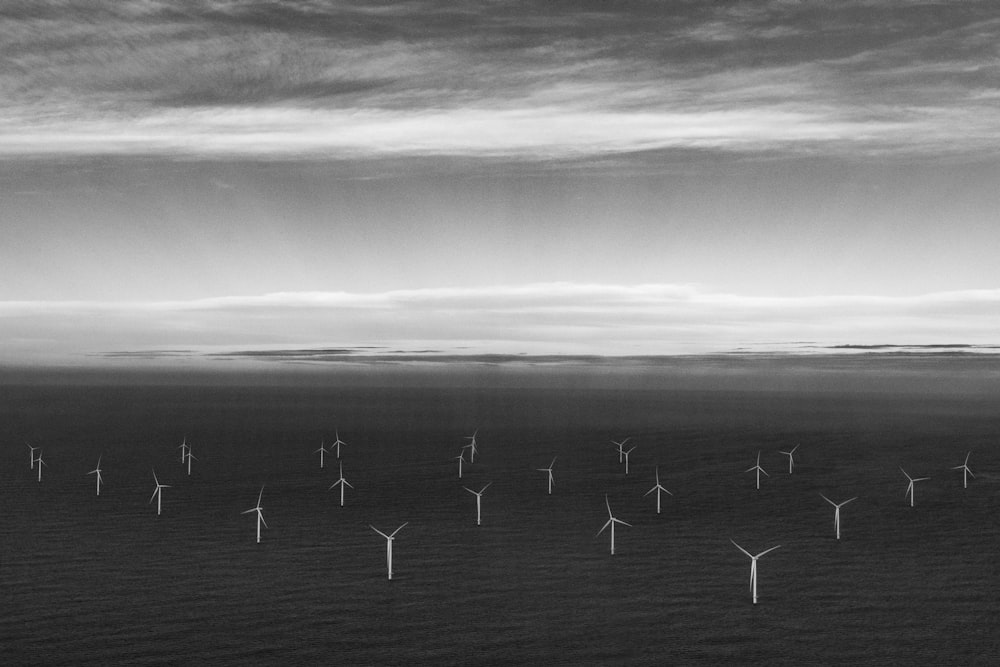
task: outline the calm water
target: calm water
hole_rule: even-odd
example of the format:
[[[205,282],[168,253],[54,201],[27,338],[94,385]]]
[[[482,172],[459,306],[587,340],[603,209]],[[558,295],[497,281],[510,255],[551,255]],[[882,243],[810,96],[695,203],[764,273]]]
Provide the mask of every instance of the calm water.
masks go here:
[[[995,663],[1000,653],[999,551],[1000,403],[995,395],[931,393],[671,389],[640,391],[571,388],[329,388],[307,387],[197,386],[3,386],[0,409],[0,592],[0,646],[5,664],[319,663],[384,664],[532,663],[536,664],[761,662],[770,664]],[[335,464],[321,470],[315,448],[337,428],[347,444],[343,450],[348,506],[339,508]],[[731,537],[753,552],[781,544],[759,563],[759,605],[749,603],[749,561],[729,543]],[[476,428],[481,452],[460,483],[454,456]],[[605,493],[618,517],[634,525],[616,531],[616,556],[610,556],[608,535],[594,536],[606,520]],[[384,540],[366,526],[391,531],[407,520],[394,545],[394,581],[386,581]],[[833,537],[833,511],[817,494],[860,498],[843,509],[841,542]],[[43,447],[47,464],[41,485],[29,468],[25,439]],[[629,436],[636,445],[626,478],[610,440]],[[900,466],[932,480],[917,485],[916,508],[908,507]],[[266,529],[258,546],[250,509],[262,484]],[[650,489],[656,464],[670,492],[658,517]],[[492,483],[483,498],[483,526],[475,526],[475,499],[460,486]],[[185,435],[198,460],[187,477],[175,449]],[[150,503],[154,466],[166,488],[161,517]],[[964,491],[958,466],[969,449],[976,477]],[[756,492],[750,468],[759,449],[768,476]],[[554,495],[546,496],[543,468],[556,455]],[[106,486],[96,499],[91,471],[100,455]],[[798,468],[789,476],[783,450],[798,443]]]

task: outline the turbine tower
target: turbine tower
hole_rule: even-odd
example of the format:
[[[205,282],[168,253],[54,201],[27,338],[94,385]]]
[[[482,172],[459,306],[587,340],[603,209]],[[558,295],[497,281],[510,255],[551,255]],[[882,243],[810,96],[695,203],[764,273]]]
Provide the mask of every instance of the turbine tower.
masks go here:
[[[261,540],[261,525],[268,527],[264,519],[263,519],[261,502],[262,494],[264,486],[262,485],[255,507],[242,512],[242,514],[247,514],[255,512],[257,513],[256,542],[259,544]]]
[[[659,480],[658,473],[658,466],[656,466],[656,484],[648,491],[644,495],[644,497],[655,491],[656,492],[657,508],[657,514],[661,514],[661,493],[666,493],[672,496],[672,493],[662,486]]]
[[[405,522],[389,535],[379,530],[369,523],[369,527],[387,540],[387,556],[386,556],[388,576],[388,580],[392,580],[393,571],[392,562],[392,545],[396,534],[409,522]]]
[[[781,545],[769,548],[755,555],[751,554],[731,539],[731,542],[742,552],[751,559],[751,565],[750,584],[752,595],[752,600],[753,604],[757,604],[757,560],[764,555],[780,547]]]
[[[598,536],[606,529],[610,526],[610,535],[611,539],[610,548],[610,554],[614,556],[615,550],[615,523],[631,527],[631,524],[620,520],[614,517],[608,500],[608,496],[606,494],[606,502],[609,518],[607,521],[597,534]]]

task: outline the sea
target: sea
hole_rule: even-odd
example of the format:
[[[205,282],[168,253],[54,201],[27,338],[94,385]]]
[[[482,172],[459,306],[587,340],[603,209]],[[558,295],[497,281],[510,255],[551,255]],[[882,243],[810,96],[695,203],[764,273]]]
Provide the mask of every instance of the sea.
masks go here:
[[[0,661],[3,665],[328,664],[368,665],[999,664],[1000,653],[1000,358],[988,355],[857,355],[817,358],[763,356],[559,363],[392,364],[188,372],[109,369],[9,369],[0,376]],[[749,560],[732,541],[755,553],[780,545],[758,561],[758,603],[751,600]],[[478,452],[459,478],[456,458],[475,433]],[[393,542],[393,579],[388,581],[384,537],[405,523]],[[833,509],[819,494],[842,502],[841,540],[835,538]],[[26,444],[41,448],[45,466],[39,483]],[[634,448],[627,476],[613,440]],[[266,527],[257,544],[254,508],[259,496]],[[652,489],[657,474],[666,490],[659,515]],[[912,508],[901,468],[918,478]],[[619,520],[611,556],[607,506]],[[191,474],[180,460],[182,441],[193,449]],[[156,513],[154,471],[163,488],[162,515]],[[345,442],[320,465],[319,446]],[[485,485],[480,526],[472,493]],[[339,464],[351,486],[339,505]],[[99,461],[105,483],[98,497],[92,471]],[[553,459],[554,492],[547,494],[545,471]],[[959,467],[967,458],[973,474],[965,488]],[[748,472],[759,457],[767,476]],[[792,471],[783,452],[797,446]]]

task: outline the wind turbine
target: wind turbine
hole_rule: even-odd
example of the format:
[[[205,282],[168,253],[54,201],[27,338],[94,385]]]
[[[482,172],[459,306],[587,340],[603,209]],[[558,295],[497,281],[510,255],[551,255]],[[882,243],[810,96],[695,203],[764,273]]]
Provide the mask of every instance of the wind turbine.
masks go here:
[[[320,466],[322,470],[325,466],[324,459],[325,454],[329,452],[325,448],[325,441],[321,441],[321,447],[313,452],[320,454]]]
[[[96,495],[99,496],[103,479],[102,478],[102,472],[100,466],[102,456],[100,456],[95,469],[87,473],[88,475],[92,474],[96,474]]]
[[[168,485],[163,485],[158,482],[158,479],[155,474],[155,468],[153,472],[154,479],[156,486],[152,495],[149,501],[150,504],[154,498],[157,499],[157,511],[158,517],[161,513],[162,499],[162,489],[171,487]]]
[[[614,541],[615,531],[615,525],[616,523],[631,527],[632,525],[626,522],[620,520],[614,517],[611,510],[607,494],[606,497],[606,505],[608,510],[609,518],[607,521],[597,534],[598,536],[606,529],[610,526],[611,543],[610,550],[610,554],[614,556],[615,539]]]
[[[826,497],[824,494],[820,493],[823,498],[835,508],[835,515],[834,519],[836,534],[836,539],[840,540],[840,508],[858,498],[857,497],[853,497],[838,504]]]
[[[187,475],[190,476],[191,472],[191,463],[192,459],[197,460],[193,455],[191,446],[188,446],[187,451]]]
[[[612,440],[611,443],[617,447],[619,456],[619,463],[621,464],[623,461],[624,449],[624,445],[630,440],[631,435],[620,442]]]
[[[554,483],[553,470],[554,463],[557,457],[554,457],[550,463],[549,467],[545,468],[536,469],[536,471],[547,472],[548,494],[551,495],[552,493],[552,487]]]
[[[751,554],[731,539],[731,542],[742,552],[751,559],[751,564],[750,585],[752,593],[752,600],[753,604],[757,604],[757,560],[764,555],[780,547],[781,545],[770,548],[755,555]]]
[[[388,580],[392,580],[393,569],[392,568],[392,546],[395,535],[408,523],[407,521],[390,534],[386,534],[369,524],[369,527],[387,540],[387,554],[386,558],[387,562]]]
[[[470,449],[470,458],[469,462],[474,463],[475,454],[476,454],[478,450],[476,438],[478,432],[477,428],[472,436],[466,436],[465,440],[466,439],[470,440],[470,444],[466,446]]]
[[[635,445],[629,449],[623,452],[624,456],[625,474],[627,476],[629,472],[629,456],[632,451],[637,447]]]
[[[183,464],[185,463],[186,452],[190,449],[186,444],[186,436],[184,436],[182,444],[177,447],[181,450],[180,462]]]
[[[914,506],[914,482],[929,480],[929,477],[919,478],[911,478],[907,472],[900,466],[900,469],[909,481],[906,493],[904,495],[904,500],[908,495],[910,499],[910,507]]]
[[[328,490],[332,490],[336,486],[340,485],[340,505],[342,508],[344,504],[345,486],[349,486],[353,489],[355,488],[343,477],[342,462],[339,464],[340,468],[340,478],[330,486]]]
[[[664,492],[672,496],[672,493],[661,485],[658,476],[658,466],[656,466],[656,482],[655,486],[645,493],[644,497],[655,491],[656,492],[657,506],[657,514],[661,514],[661,492]]]
[[[963,470],[963,488],[967,488],[967,481],[969,476],[975,477],[971,470],[968,466],[968,461],[972,451],[968,452],[964,462],[962,465],[953,467],[952,469],[959,470]]]
[[[493,482],[489,482],[478,492],[472,490],[467,487],[462,487],[467,491],[472,494],[476,496],[477,522],[477,526],[481,524],[481,500],[482,496],[485,491]]]
[[[29,466],[33,471],[35,462],[34,451],[42,448],[38,447],[34,447],[30,445],[27,441],[25,444],[29,449]]]
[[[265,520],[263,519],[261,503],[262,494],[264,486],[262,485],[255,507],[242,512],[242,514],[247,514],[256,512],[257,516],[257,529],[256,527],[257,542],[259,545],[261,538],[261,525],[268,527]]]
[[[463,468],[463,464],[465,463],[464,454],[464,446],[462,450],[459,455],[453,458],[458,459],[458,478],[462,480]]]
[[[794,453],[800,445],[796,444],[791,450],[787,451],[783,451],[779,450],[779,453],[786,455],[789,459],[789,474],[792,474],[794,465]]]
[[[331,447],[336,447],[337,458],[340,459],[340,449],[341,445],[346,445],[347,443],[343,441],[339,438],[339,431],[335,430],[335,436],[336,438],[335,443],[332,444]]]
[[[38,464],[38,482],[40,483],[42,479],[42,466],[47,464],[43,461],[42,457],[42,453],[39,447],[39,453],[38,457],[33,461]]]
[[[756,465],[744,471],[745,472],[756,471],[756,487],[758,491],[760,487],[760,474],[764,473],[765,476],[769,476],[764,469],[760,466],[759,462],[760,458],[760,449],[758,452]]]

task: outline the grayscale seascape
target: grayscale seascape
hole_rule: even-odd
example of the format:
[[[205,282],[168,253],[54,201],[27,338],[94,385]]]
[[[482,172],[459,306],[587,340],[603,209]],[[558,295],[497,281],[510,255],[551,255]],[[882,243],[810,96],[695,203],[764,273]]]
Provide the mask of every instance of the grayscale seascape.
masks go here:
[[[758,375],[768,360],[737,360],[707,377],[668,371],[634,374],[634,387],[601,371],[513,373],[482,372],[456,382],[419,370],[403,373],[406,381],[378,386],[323,377],[225,378],[172,376],[169,382],[75,374],[72,382],[27,376],[2,388],[0,589],[5,599],[0,634],[7,664],[319,663],[374,664],[595,664],[722,664],[990,663],[1000,652],[994,630],[1000,617],[997,583],[1000,398],[997,360],[984,356],[956,377],[968,359],[916,358],[880,361],[850,360],[831,378],[827,360],[795,361],[796,369]],[[337,429],[343,441],[344,476],[354,485],[339,508],[335,454],[321,470],[314,450]],[[750,604],[748,560],[729,539],[755,552],[781,544],[759,561],[759,604]],[[480,454],[458,480],[454,457],[476,428]],[[395,540],[393,581],[386,580],[385,543],[368,525],[387,532],[408,521]],[[819,493],[838,499],[859,495],[842,513],[842,540],[833,537],[833,512]],[[932,480],[918,484],[915,507],[909,507],[899,466]],[[611,441],[626,437],[636,446],[626,478]],[[614,557],[607,546],[605,493],[619,519]],[[28,467],[28,438],[48,461],[41,484]],[[153,467],[165,485],[162,517],[149,502]],[[460,488],[486,485],[482,526],[475,526],[474,498]],[[266,530],[255,544],[253,506],[261,485]],[[655,465],[667,490],[660,516],[650,495]],[[177,447],[185,436],[197,459],[188,477]],[[90,470],[101,455],[105,486],[98,499]],[[969,450],[975,477],[964,490],[959,465]],[[756,491],[751,467],[758,449],[767,476]],[[552,496],[539,471],[556,455]],[[800,444],[793,475],[779,451]]]

